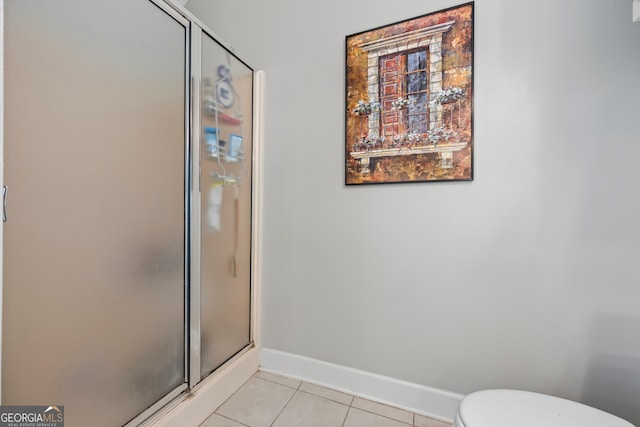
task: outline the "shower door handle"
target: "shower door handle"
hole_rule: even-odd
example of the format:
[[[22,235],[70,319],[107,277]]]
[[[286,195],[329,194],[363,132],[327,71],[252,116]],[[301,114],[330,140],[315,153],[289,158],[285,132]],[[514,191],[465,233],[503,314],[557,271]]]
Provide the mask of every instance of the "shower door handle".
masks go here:
[[[8,187],[6,186],[2,186],[2,220],[3,222],[7,222],[7,199]]]

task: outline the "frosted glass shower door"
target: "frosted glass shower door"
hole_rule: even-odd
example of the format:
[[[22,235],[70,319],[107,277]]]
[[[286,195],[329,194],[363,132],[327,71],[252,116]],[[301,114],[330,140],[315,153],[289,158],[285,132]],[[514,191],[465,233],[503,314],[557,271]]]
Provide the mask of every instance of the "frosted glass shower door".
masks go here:
[[[253,71],[203,31],[201,50],[200,132],[202,136],[200,153],[201,225],[200,241],[201,351],[200,378],[205,377],[251,343],[250,325],[251,291],[251,235]]]
[[[5,171],[4,184],[8,186],[8,220],[4,226],[2,398],[3,405],[65,405],[66,426],[121,426],[167,395],[185,388],[185,215],[186,55],[188,22],[167,7],[147,0],[5,0]]]

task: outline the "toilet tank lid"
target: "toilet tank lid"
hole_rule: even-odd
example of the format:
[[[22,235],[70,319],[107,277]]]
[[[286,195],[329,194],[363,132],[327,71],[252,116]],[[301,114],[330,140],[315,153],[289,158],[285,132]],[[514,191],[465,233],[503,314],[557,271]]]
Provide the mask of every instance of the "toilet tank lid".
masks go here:
[[[465,427],[544,427],[634,427],[632,424],[618,417],[597,409],[572,401],[556,397],[531,392],[512,390],[486,390],[468,394],[460,404],[458,414]]]

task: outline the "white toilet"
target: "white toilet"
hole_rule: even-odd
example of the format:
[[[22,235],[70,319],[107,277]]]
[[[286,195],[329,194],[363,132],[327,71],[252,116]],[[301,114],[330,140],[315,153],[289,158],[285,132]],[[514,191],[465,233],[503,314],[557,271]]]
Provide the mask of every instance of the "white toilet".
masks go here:
[[[486,390],[469,394],[461,401],[454,423],[454,427],[634,427],[632,424],[618,417],[597,409],[575,402],[555,397],[531,392],[511,390]]]

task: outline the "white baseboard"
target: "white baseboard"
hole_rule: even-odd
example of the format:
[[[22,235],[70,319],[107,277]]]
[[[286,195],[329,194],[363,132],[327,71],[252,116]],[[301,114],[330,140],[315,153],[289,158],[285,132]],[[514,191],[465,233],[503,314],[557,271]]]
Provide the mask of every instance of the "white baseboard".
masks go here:
[[[213,374],[196,387],[194,391],[178,402],[165,414],[146,425],[150,427],[173,427],[198,426],[218,407],[225,401],[258,370],[259,349],[254,347],[224,368],[218,374]]]
[[[260,370],[292,377],[305,381],[368,399],[448,422],[452,422],[463,395],[447,391],[376,374],[307,357],[266,348],[262,348],[260,355]]]

